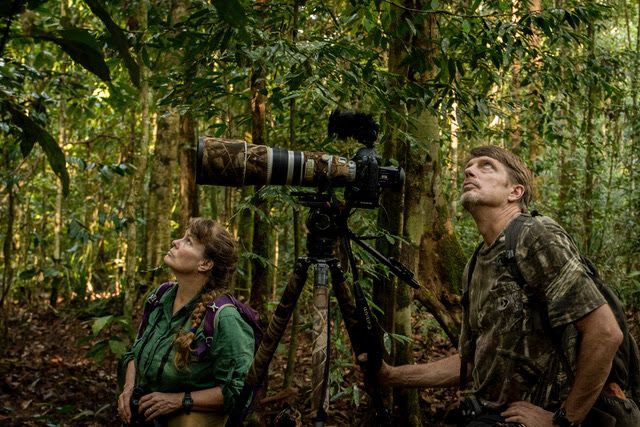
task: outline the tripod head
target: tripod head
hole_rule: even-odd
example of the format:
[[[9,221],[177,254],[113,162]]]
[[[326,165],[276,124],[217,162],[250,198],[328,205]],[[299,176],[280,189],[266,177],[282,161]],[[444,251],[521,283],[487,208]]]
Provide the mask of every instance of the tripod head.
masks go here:
[[[354,256],[349,242],[353,241],[373,256],[378,261],[388,267],[395,276],[413,288],[418,289],[420,285],[415,278],[413,272],[398,260],[392,257],[387,257],[365,242],[363,237],[357,235],[349,229],[348,219],[352,211],[347,204],[339,201],[332,190],[328,188],[324,190],[320,189],[316,192],[292,192],[291,195],[297,198],[300,204],[309,208],[309,215],[306,223],[308,231],[307,242],[307,251],[311,257],[325,258],[333,256],[336,243],[340,239],[344,239],[346,251],[350,261],[355,280],[357,280],[357,273]]]

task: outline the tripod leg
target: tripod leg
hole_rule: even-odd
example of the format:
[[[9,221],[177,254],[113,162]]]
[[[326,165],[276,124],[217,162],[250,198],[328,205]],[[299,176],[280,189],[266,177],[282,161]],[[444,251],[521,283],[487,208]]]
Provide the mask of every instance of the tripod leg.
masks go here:
[[[356,356],[363,353],[367,353],[369,359],[362,366],[365,374],[365,378],[375,411],[377,424],[383,426],[392,426],[391,417],[385,405],[380,388],[377,383],[377,373],[381,365],[384,352],[384,347],[382,341],[382,332],[373,318],[359,283],[353,283],[355,297],[350,291],[346,284],[340,264],[336,259],[331,265],[332,284],[353,349]]]
[[[312,384],[312,412],[317,413],[314,422],[316,426],[322,426],[326,420],[329,403],[328,388],[328,380],[329,358],[330,351],[329,342],[330,333],[329,328],[329,298],[328,294],[329,276],[329,266],[326,262],[318,261],[315,266],[315,274],[313,298],[313,306],[314,310],[313,317]]]
[[[247,375],[245,383],[249,386],[256,386],[262,384],[267,374],[269,365],[290,319],[298,299],[306,282],[307,272],[311,261],[307,258],[302,257],[297,260],[292,274],[275,311],[264,335],[255,356],[254,361]]]
[[[355,355],[365,353],[367,350],[366,342],[367,338],[367,327],[358,312],[354,301],[354,297],[346,282],[339,262],[331,263],[332,287],[337,299],[339,306]]]

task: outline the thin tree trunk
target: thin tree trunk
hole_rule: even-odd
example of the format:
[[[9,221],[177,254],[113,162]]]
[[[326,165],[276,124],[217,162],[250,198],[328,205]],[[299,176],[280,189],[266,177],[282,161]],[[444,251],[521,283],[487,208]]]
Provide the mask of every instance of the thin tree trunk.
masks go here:
[[[528,127],[528,133],[529,161],[533,164],[541,157],[544,152],[544,145],[538,128],[539,124],[538,117],[542,116],[541,105],[538,94],[542,91],[540,83],[536,78],[530,83],[535,89],[533,93],[537,95],[529,102],[528,109],[530,113],[534,115],[534,120],[529,120]],[[529,74],[533,73],[537,74],[540,69],[541,57],[538,55],[533,57],[529,58],[528,65],[530,69]],[[531,50],[537,52],[541,44],[541,38],[538,29],[533,29],[530,44],[532,48]],[[529,4],[529,13],[536,13],[541,11],[541,4],[540,0],[531,0]]]
[[[268,202],[262,197],[256,196],[255,211],[262,211],[254,215],[254,231],[252,247],[255,256],[261,259],[252,261],[252,283],[250,299],[252,306],[262,313],[268,313],[267,306],[269,296],[270,270],[263,260],[271,260],[272,240],[272,230],[268,221],[269,211]],[[252,143],[259,145],[264,145],[265,137],[265,98],[262,92],[265,88],[264,73],[257,68],[253,73],[251,84],[253,97],[251,101],[252,121]]]
[[[254,231],[252,245],[253,252],[250,303],[257,311],[264,315],[265,324],[269,323],[268,313],[268,305],[270,277],[271,272],[268,265],[263,261],[272,259],[272,230],[268,221],[269,213],[269,207],[267,202],[262,196],[255,196]],[[250,80],[251,99],[250,106],[252,121],[251,131],[252,135],[252,143],[258,145],[264,145],[266,138],[265,130],[266,116],[266,99],[263,93],[266,87],[266,73],[261,63],[254,63]],[[258,8],[263,6],[266,0],[257,0],[255,7]],[[262,395],[266,394],[269,386],[267,382],[263,388]],[[259,408],[258,412],[253,414],[254,420],[259,417]],[[263,26],[263,20],[259,19],[258,25]]]
[[[398,334],[403,327],[396,322],[397,310],[407,310],[407,298],[406,294],[399,295],[395,290],[397,278],[375,280],[374,285],[374,302],[384,310],[383,329],[390,334]],[[401,194],[394,192],[383,192],[380,202],[381,206],[378,212],[378,225],[393,235],[403,236],[403,227],[404,197],[407,193],[405,183],[405,191]],[[388,67],[391,75],[407,76],[409,71],[404,63],[405,57],[405,46],[411,42],[400,36],[399,27],[403,25],[407,14],[393,7],[390,32],[395,35],[389,48],[388,57]],[[401,153],[407,150],[406,143],[398,138],[400,126],[396,125],[384,145],[384,157],[389,158],[395,158],[402,161]],[[397,410],[400,414],[399,423],[403,425],[408,422],[409,418],[415,415],[415,404],[417,400],[417,393],[410,391],[409,397],[403,393],[398,395],[402,406]],[[379,240],[378,249],[387,256],[401,259],[400,251],[404,243],[391,245],[385,240]],[[411,360],[411,353],[406,350],[402,356],[398,354],[403,350],[394,339],[391,343],[390,354],[392,365],[400,364],[402,360]],[[398,98],[392,101],[400,115],[404,111],[403,103]],[[390,407],[394,409],[396,394],[385,393],[385,398],[389,400]],[[390,79],[389,86],[394,87],[404,84],[404,79]],[[392,118],[387,118],[388,123],[396,123]],[[401,163],[402,167],[406,169],[406,165]],[[403,301],[405,305],[398,307]],[[401,318],[406,320],[406,315]]]
[[[522,99],[520,95],[521,87],[521,62],[520,58],[515,58],[511,70],[511,84],[508,89],[510,92],[514,109],[508,117],[509,146],[514,153],[519,153],[522,148],[522,133],[520,116]],[[515,23],[518,19],[518,12],[521,5],[520,0],[512,0],[511,11],[511,21]]]
[[[6,224],[5,235],[3,243],[3,256],[2,285],[0,297],[0,330],[3,332],[0,340],[0,354],[3,354],[6,347],[7,333],[7,310],[5,310],[5,302],[10,292],[13,283],[14,271],[12,263],[13,262],[14,236],[15,206],[15,184],[11,178],[6,181],[6,189],[7,193],[6,202],[6,214],[5,218]],[[5,170],[11,170],[11,154],[10,156],[11,147],[7,144],[3,144],[3,153]]]
[[[61,182],[58,182],[55,203],[53,237],[54,242],[53,255],[53,260],[55,267],[59,266],[61,258],[61,238],[62,220],[63,198],[63,191]],[[58,144],[63,150],[66,140],[66,103],[61,93],[58,104],[59,108],[58,133]],[[58,296],[58,287],[60,282],[54,278],[52,282],[50,298],[50,302],[51,306],[56,307]],[[60,4],[60,10],[61,18],[67,17],[67,2],[64,0]],[[63,60],[61,66],[61,72],[63,83],[66,73],[66,69],[67,65],[66,60]],[[82,295],[82,292],[77,292],[78,295]],[[84,286],[84,283],[77,285]]]
[[[171,221],[173,210],[175,172],[177,163],[177,142],[179,137],[180,117],[176,111],[158,116],[157,125],[158,129],[154,152],[151,162],[149,183],[148,188],[147,231],[148,241],[147,245],[148,261],[147,268],[162,266],[162,255],[169,249],[171,240]],[[157,283],[150,283],[154,287]]]
[[[199,216],[199,212],[198,193],[195,181],[195,155],[196,133],[196,124],[194,119],[189,115],[184,115],[180,117],[180,126],[179,139],[180,143],[179,154],[180,176],[180,199],[181,203],[180,216],[180,234],[185,230],[190,218]]]
[[[245,254],[253,252],[254,224],[254,212],[250,209],[244,209],[239,214],[237,229],[237,234],[240,247],[241,253]],[[239,264],[239,272],[236,276],[235,292],[240,296],[249,299],[252,280],[252,261],[246,257],[241,257]],[[254,187],[242,187],[240,194],[240,199],[243,203],[254,195]]]
[[[298,305],[295,306],[292,318],[290,332],[290,338],[285,372],[283,380],[283,386],[288,389],[291,385],[297,358],[298,340],[298,333],[300,325],[300,313]],[[289,134],[288,147],[291,151],[296,149],[296,121],[297,117],[296,110],[296,102],[294,98],[289,101]],[[300,255],[300,221],[299,208],[295,205],[292,209],[293,219],[292,221],[294,246],[294,263]],[[290,39],[294,44],[297,38],[300,0],[293,0],[292,21],[290,35]]]
[[[585,122],[586,150],[584,169],[583,199],[584,201],[583,216],[583,247],[587,254],[591,254],[591,249],[593,233],[593,223],[595,207],[594,190],[594,177],[597,173],[596,166],[596,157],[594,116],[594,112],[596,100],[596,88],[592,85],[588,88],[587,107]],[[593,25],[589,25],[588,34],[590,46],[590,55],[595,55],[595,29]]]
[[[458,205],[458,168],[459,160],[458,156],[459,138],[459,129],[457,108],[457,104],[455,101],[452,106],[452,111],[449,115],[451,135],[451,142],[449,148],[449,166],[448,170],[449,176],[449,184],[450,188],[449,195],[449,215],[454,218],[457,213]]]
[[[137,286],[138,276],[137,272],[138,258],[138,235],[137,216],[143,212],[144,202],[141,191],[144,187],[146,173],[149,142],[149,111],[150,97],[148,79],[148,72],[140,51],[137,58],[140,69],[140,91],[139,95],[141,114],[140,124],[141,129],[138,149],[133,151],[133,157],[132,161],[135,166],[134,172],[131,177],[129,185],[129,193],[127,198],[126,209],[127,227],[126,231],[125,278],[124,284],[125,294],[125,313],[130,313],[141,289]],[[138,5],[137,18],[140,37],[143,38],[147,30],[148,0],[140,0]]]

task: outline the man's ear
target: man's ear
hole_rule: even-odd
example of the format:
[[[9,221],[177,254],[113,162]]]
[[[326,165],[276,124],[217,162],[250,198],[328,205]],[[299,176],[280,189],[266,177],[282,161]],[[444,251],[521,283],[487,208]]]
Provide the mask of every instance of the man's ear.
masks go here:
[[[512,187],[511,192],[508,197],[509,202],[518,202],[524,196],[525,190],[524,186],[520,184],[514,184]]]
[[[201,261],[198,267],[198,271],[201,272],[206,272],[212,269],[214,265],[214,262],[211,260],[206,259]]]

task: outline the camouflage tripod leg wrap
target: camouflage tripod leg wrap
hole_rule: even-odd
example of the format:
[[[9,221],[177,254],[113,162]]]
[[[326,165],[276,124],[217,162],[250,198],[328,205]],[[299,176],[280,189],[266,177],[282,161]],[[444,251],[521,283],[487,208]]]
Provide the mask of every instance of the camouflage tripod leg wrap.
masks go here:
[[[292,315],[307,278],[307,272],[311,262],[308,258],[299,258],[296,262],[293,273],[284,291],[279,304],[274,313],[257,351],[252,365],[247,375],[246,383],[251,386],[255,386],[262,383],[266,377],[270,363]]]
[[[317,414],[315,420],[320,421],[325,421],[329,406],[329,394],[328,392],[330,353],[329,296],[329,276],[331,260],[316,260],[315,267],[315,273],[313,295],[313,334],[312,363],[312,412]]]

